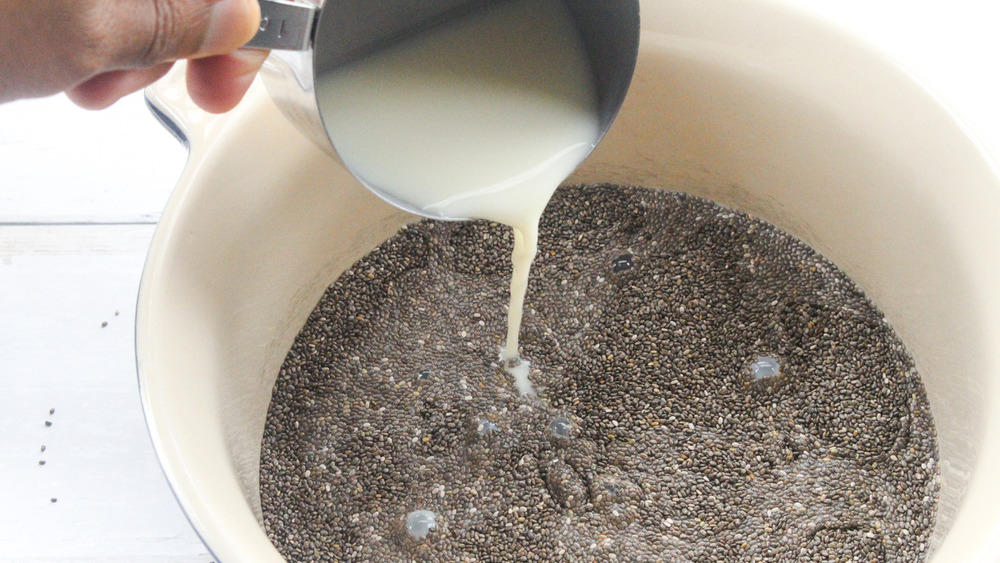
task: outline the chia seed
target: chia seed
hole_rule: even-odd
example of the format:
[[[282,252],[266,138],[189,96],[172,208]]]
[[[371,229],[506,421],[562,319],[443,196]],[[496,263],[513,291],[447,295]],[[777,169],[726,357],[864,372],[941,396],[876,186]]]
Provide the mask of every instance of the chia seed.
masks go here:
[[[488,222],[422,222],[410,225],[351,267],[327,290],[292,346],[274,387],[261,450],[260,489],[265,529],[277,549],[291,561],[923,561],[938,494],[936,438],[924,389],[910,356],[879,311],[838,268],[799,241],[766,223],[690,195],[598,184],[561,188],[542,218],[538,258],[533,265],[521,336],[522,356],[531,363],[537,397],[521,397],[496,357],[503,341],[512,237],[508,229]],[[407,532],[408,516],[417,510],[436,515],[434,530],[417,540]],[[748,366],[762,355],[780,359],[780,374],[755,382]],[[557,416],[571,422],[572,439],[552,439]],[[470,422],[495,425],[487,440],[470,431]],[[419,380],[432,365],[433,385]]]

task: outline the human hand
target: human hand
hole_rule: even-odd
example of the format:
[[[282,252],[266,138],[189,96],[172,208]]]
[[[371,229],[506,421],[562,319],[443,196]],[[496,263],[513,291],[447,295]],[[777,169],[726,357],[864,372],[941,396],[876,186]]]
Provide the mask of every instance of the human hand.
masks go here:
[[[78,105],[92,110],[107,107],[123,96],[147,86],[165,74],[177,59],[190,59],[187,70],[188,89],[193,101],[209,112],[224,112],[235,106],[244,95],[267,55],[265,51],[237,50],[253,37],[259,24],[260,10],[257,0],[0,0],[0,103],[20,98],[44,96],[63,91]]]

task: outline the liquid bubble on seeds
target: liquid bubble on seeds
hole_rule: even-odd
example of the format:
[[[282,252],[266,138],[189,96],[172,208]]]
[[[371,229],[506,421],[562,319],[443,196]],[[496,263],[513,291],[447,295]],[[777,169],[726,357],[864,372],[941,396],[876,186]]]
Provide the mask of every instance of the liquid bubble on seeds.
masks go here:
[[[612,261],[612,271],[615,273],[620,273],[628,270],[633,267],[633,255],[628,253],[619,256]]]
[[[617,484],[613,482],[607,482],[603,484],[603,491],[602,493],[606,498],[613,499],[617,498],[619,495],[619,488]]]
[[[436,529],[437,525],[436,519],[437,515],[433,512],[428,510],[417,510],[409,513],[406,518],[406,529],[410,536],[416,539],[423,539],[432,531]]]
[[[430,381],[433,375],[432,371],[429,369],[423,369],[418,371],[415,377],[416,382],[421,383],[426,383]]]
[[[603,475],[599,475],[593,478],[591,492],[595,503],[606,505],[618,504],[633,499],[639,499],[642,495],[641,489],[632,482],[625,478],[619,476]]]
[[[477,420],[476,429],[477,433],[481,436],[485,436],[493,433],[498,430],[498,426],[490,421],[483,419]]]
[[[776,358],[768,356],[757,356],[756,360],[750,365],[750,371],[753,381],[757,381],[774,377],[779,376],[781,367],[779,362]]]
[[[574,424],[568,419],[564,417],[558,417],[549,422],[549,429],[553,436],[566,439],[570,438],[571,432]]]

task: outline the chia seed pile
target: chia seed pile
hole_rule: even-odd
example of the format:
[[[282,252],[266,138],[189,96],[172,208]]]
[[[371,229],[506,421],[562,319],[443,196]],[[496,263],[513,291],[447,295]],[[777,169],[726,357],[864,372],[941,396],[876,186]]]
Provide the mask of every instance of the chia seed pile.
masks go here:
[[[529,361],[537,398],[521,397],[499,359],[505,327],[512,238],[508,228],[484,222],[422,222],[405,228],[342,275],[322,298],[289,352],[275,386],[263,440],[260,479],[265,528],[282,555],[296,561],[923,561],[938,492],[934,431],[926,397],[911,359],[878,310],[843,273],[808,247],[769,224],[691,196],[603,184],[561,188],[542,219],[539,253],[532,271],[521,337],[522,357]]]

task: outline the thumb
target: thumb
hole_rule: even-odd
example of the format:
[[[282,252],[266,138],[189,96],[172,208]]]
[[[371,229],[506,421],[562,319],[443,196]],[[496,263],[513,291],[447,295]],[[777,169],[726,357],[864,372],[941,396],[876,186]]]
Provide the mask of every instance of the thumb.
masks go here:
[[[119,38],[116,66],[123,68],[152,66],[164,62],[185,58],[193,58],[232,52],[250,40],[256,32],[260,21],[260,8],[257,0],[129,0],[130,8],[128,16],[113,19],[110,26],[115,31],[109,36]]]

